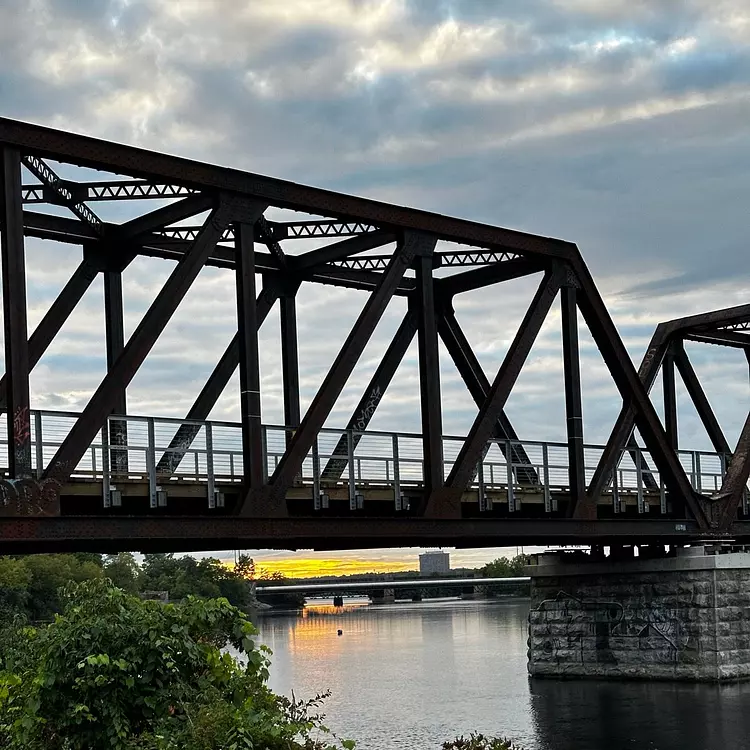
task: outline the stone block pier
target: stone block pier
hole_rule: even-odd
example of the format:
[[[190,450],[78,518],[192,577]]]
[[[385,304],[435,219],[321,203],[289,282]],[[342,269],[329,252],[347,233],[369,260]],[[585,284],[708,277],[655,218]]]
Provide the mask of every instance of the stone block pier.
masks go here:
[[[633,548],[614,548],[608,557],[595,548],[591,554],[553,552],[540,555],[526,570],[531,577],[531,608],[529,616],[528,670],[532,676],[585,678],[654,679],[715,682],[750,678],[750,553],[712,545],[698,545],[672,550],[642,548],[640,557],[634,557]]]

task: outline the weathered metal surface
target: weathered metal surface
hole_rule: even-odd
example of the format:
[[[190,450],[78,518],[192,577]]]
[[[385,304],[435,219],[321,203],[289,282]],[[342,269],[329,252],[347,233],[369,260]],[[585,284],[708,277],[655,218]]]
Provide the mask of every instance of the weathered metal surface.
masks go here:
[[[2,275],[6,384],[7,423],[9,466],[10,477],[18,479],[32,476],[29,374],[31,369],[27,331],[26,278],[21,193],[21,156],[17,149],[5,147],[0,150],[0,251],[2,255]]]

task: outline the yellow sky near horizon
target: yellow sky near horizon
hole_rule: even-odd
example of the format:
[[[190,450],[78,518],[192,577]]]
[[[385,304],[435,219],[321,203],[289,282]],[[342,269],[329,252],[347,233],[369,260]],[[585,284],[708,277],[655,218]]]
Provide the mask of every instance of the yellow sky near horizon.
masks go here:
[[[330,558],[324,559],[303,557],[272,560],[256,560],[256,566],[265,573],[280,573],[289,578],[302,578],[349,575],[363,573],[381,573],[398,572],[415,570],[419,567],[412,562],[376,559]]]

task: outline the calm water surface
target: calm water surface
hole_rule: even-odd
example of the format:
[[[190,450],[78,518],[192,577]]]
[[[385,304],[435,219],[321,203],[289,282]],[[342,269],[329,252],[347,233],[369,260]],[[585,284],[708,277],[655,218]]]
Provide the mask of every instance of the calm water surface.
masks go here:
[[[472,730],[509,736],[530,750],[750,750],[750,683],[723,687],[664,683],[631,683],[530,680],[526,673],[527,602],[447,601],[371,606],[364,601],[337,609],[327,604],[309,605],[301,614],[265,614],[258,620],[262,641],[273,649],[270,686],[279,693],[307,698],[330,689],[331,695],[325,705],[326,723],[341,736],[356,739],[361,750],[393,749],[438,750],[443,741]]]

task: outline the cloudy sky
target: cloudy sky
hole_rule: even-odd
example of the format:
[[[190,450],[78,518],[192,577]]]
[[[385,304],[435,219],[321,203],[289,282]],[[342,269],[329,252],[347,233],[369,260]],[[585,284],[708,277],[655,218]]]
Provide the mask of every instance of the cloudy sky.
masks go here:
[[[580,246],[635,363],[639,361],[655,325],[661,320],[748,301],[745,253],[750,175],[750,7],[745,0],[522,0],[499,3],[480,0],[284,0],[0,0],[0,114],[357,194],[574,241]],[[128,391],[130,412],[180,416],[187,410],[234,331],[233,281],[227,271],[206,269]],[[104,374],[102,287],[97,281],[33,374],[34,407],[79,410]],[[554,309],[506,408],[522,438],[557,440],[565,436],[558,308]],[[299,301],[303,401],[309,402],[364,301],[361,292],[302,287]],[[458,317],[492,378],[536,284],[528,279],[464,296],[457,305]],[[735,441],[749,404],[747,364],[740,352],[698,344],[688,350],[731,443]],[[586,441],[604,441],[620,405],[616,392],[585,327],[581,327]],[[37,323],[81,256],[75,248],[28,242],[30,325]],[[416,349],[412,348],[371,426],[381,429],[419,430]],[[126,334],[133,328],[173,266],[165,261],[139,259],[125,272]],[[329,423],[342,424],[356,403],[404,309],[396,300],[368,347]],[[277,311],[272,312],[262,330],[263,421],[282,422]],[[446,356],[442,359],[445,432],[465,433],[476,411]],[[680,437],[684,447],[709,448],[709,443],[681,389]],[[233,381],[213,413],[215,418],[237,418],[237,381]]]

